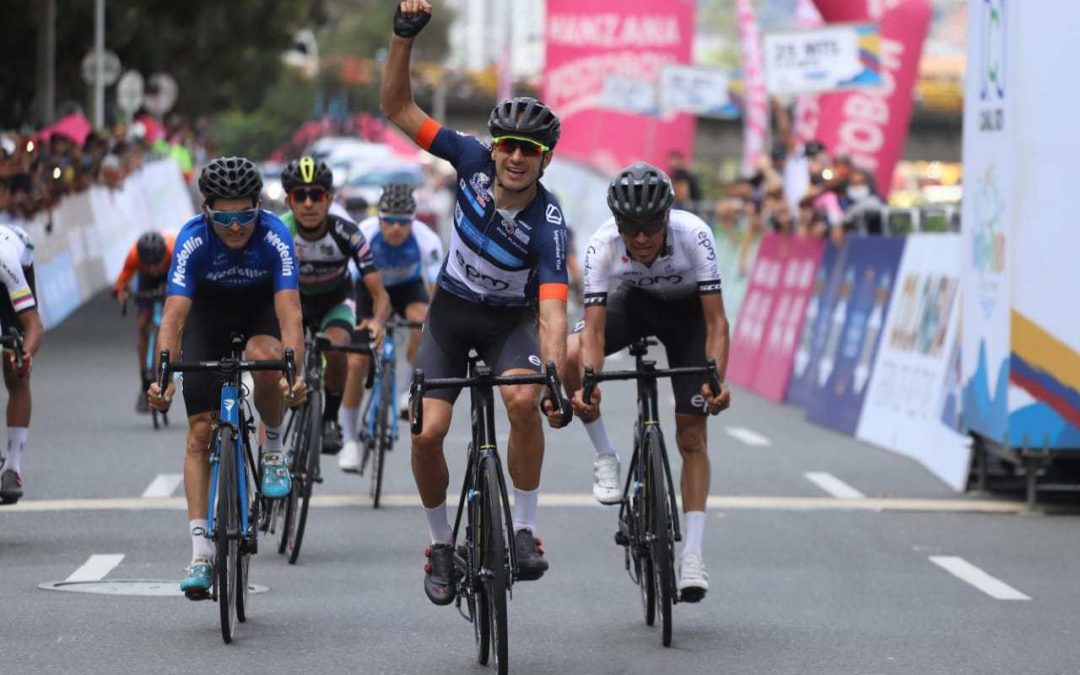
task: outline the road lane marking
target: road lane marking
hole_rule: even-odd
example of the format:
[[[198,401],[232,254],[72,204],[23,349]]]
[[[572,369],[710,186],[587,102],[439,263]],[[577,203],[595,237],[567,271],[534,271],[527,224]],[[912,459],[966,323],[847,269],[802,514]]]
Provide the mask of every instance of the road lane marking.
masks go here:
[[[808,472],[804,474],[805,478],[829,494],[838,499],[864,499],[865,495],[845,482],[830,473],[824,472]]]
[[[184,478],[181,474],[158,474],[142,494],[142,498],[166,498],[171,497]]]
[[[124,554],[95,554],[90,556],[84,564],[67,577],[66,582],[82,582],[99,581],[109,574],[125,558]]]
[[[1031,600],[1030,597],[987,573],[961,557],[951,556],[930,556],[929,560],[958,578],[995,599],[1002,600]]]
[[[771,445],[770,439],[765,436],[746,428],[740,427],[725,427],[725,434],[748,445],[758,447],[763,447]]]
[[[831,497],[726,496],[711,496],[707,501],[709,509],[744,510],[818,511],[865,511],[983,513],[1015,514],[1026,512],[1026,504],[1022,501],[979,499],[915,499],[893,498],[838,499]],[[158,499],[126,498],[105,498],[42,500],[21,500],[16,504],[0,507],[0,515],[34,512],[91,511],[109,510],[126,511],[179,511],[187,508],[183,496]],[[540,504],[553,507],[594,507],[598,504],[590,493],[540,493]],[[366,495],[344,494],[316,495],[312,496],[312,506],[319,508],[352,507],[371,507],[371,498]],[[416,494],[384,494],[380,503],[388,506],[407,507],[420,507],[420,500]],[[447,503],[456,503],[457,495],[449,494]]]

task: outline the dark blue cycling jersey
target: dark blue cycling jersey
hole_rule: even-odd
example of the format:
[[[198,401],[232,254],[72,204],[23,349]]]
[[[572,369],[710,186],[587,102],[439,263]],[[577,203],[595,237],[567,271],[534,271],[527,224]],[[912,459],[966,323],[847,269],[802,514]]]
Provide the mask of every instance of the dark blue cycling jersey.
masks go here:
[[[433,134],[424,134],[431,141],[423,145],[432,153],[450,162],[457,171],[459,180],[449,252],[438,279],[439,287],[468,300],[491,305],[522,306],[530,304],[538,298],[557,297],[566,298],[567,279],[566,256],[566,233],[562,210],[556,197],[540,184],[536,198],[526,207],[515,214],[504,215],[495,210],[494,195],[495,166],[489,146],[472,136],[443,127]]]
[[[286,225],[270,212],[262,210],[251,238],[243,248],[238,250],[229,249],[217,236],[203,215],[197,216],[185,224],[178,235],[168,276],[168,295],[179,295],[190,298],[209,289],[238,290],[266,286],[274,291],[298,289],[296,257],[291,234]]]

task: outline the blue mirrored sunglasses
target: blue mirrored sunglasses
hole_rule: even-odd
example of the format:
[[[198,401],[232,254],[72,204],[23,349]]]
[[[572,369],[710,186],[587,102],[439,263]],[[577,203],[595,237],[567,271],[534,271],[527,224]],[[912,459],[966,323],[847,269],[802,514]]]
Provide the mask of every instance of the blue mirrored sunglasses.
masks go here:
[[[259,208],[253,208],[236,211],[231,211],[207,209],[212,219],[213,223],[225,227],[230,227],[234,222],[243,227],[248,227],[254,225],[259,213]]]
[[[413,217],[407,216],[381,215],[379,217],[380,221],[390,225],[397,225],[402,226],[409,225],[413,222]]]

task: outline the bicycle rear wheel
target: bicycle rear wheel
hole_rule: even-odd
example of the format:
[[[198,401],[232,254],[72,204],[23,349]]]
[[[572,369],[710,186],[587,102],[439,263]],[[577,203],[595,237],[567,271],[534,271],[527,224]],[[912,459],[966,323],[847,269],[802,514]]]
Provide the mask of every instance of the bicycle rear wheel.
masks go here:
[[[293,491],[298,501],[297,508],[295,512],[296,524],[287,546],[288,560],[289,564],[295,564],[298,558],[304,534],[322,443],[322,391],[314,391],[310,394],[306,409],[306,441],[303,445],[303,450],[298,452],[296,462],[298,473],[294,476]]]
[[[214,535],[215,549],[215,596],[218,603],[222,636],[225,643],[231,643],[235,632],[236,616],[236,590],[235,583],[238,563],[240,519],[236,481],[235,440],[230,429],[221,427],[218,432],[219,461],[216,494]]]
[[[664,471],[662,440],[658,431],[651,430],[647,432],[642,453],[647,460],[647,478],[649,526],[651,537],[650,555],[655,583],[656,610],[660,617],[663,646],[670,647],[672,637],[672,607],[675,591],[673,538],[671,524],[671,511],[667,480]]]
[[[482,547],[483,554],[482,577],[491,637],[491,653],[495,658],[498,675],[505,675],[508,671],[508,628],[507,599],[509,555],[505,534],[503,504],[501,496],[499,477],[496,473],[500,468],[494,460],[482,460],[481,477],[481,488],[483,508]]]
[[[393,379],[395,375],[393,368],[385,368],[381,378],[378,405],[374,434],[374,443],[372,455],[372,469],[370,491],[373,502],[373,508],[379,508],[380,504],[383,480],[385,457],[393,441],[391,437],[392,421],[390,417],[394,412],[391,408],[396,404],[393,400]]]

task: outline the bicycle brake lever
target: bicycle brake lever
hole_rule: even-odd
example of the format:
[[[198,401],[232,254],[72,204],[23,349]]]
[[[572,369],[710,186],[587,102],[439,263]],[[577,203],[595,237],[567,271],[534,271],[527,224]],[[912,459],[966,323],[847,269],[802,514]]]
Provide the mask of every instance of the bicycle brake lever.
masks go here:
[[[708,382],[710,390],[714,396],[719,395],[721,390],[719,375],[715,359],[710,358],[707,362],[707,368]]]
[[[590,366],[586,366],[582,382],[583,392],[583,400],[586,405],[591,404],[592,394],[593,394],[597,383],[596,380],[594,367]]]
[[[562,392],[562,388],[554,362],[548,361],[545,367],[545,373],[547,382],[547,386],[549,395],[545,397],[541,400],[541,412],[547,413],[544,409],[544,403],[548,401],[552,401],[552,405],[559,409],[561,418],[561,423],[555,428],[564,428],[573,420],[573,410],[568,401]]]
[[[424,388],[424,381],[425,377],[422,369],[416,369],[413,375],[412,382],[410,386],[410,407],[411,413],[410,430],[413,435],[418,435],[422,432],[423,426],[423,418],[422,399]]]
[[[163,401],[165,394],[166,384],[169,374],[169,366],[170,354],[169,350],[162,350],[159,355],[158,376],[159,392],[158,399]]]
[[[296,365],[295,362],[295,351],[291,348],[286,348],[284,352],[285,370],[285,376],[290,392],[294,386],[295,380]]]

